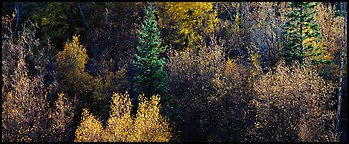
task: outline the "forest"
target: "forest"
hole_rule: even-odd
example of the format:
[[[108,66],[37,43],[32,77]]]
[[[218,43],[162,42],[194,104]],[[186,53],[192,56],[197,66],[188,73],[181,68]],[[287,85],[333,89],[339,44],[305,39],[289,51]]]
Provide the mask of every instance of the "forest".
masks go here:
[[[2,141],[3,142],[347,142],[347,2],[15,2],[2,2]]]

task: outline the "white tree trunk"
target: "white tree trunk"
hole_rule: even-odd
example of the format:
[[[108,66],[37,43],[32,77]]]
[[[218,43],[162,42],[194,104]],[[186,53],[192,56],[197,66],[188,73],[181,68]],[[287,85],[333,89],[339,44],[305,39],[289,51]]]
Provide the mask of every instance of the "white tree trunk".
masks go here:
[[[346,2],[342,2],[344,3],[341,3],[341,10],[344,17],[343,31],[342,46],[341,52],[340,67],[339,85],[338,98],[338,104],[336,118],[337,119],[336,126],[336,130],[337,134],[339,132],[341,127],[340,124],[340,119],[342,95],[342,88],[343,74],[344,56],[345,45],[346,35]],[[337,138],[337,141],[340,141],[340,134]]]

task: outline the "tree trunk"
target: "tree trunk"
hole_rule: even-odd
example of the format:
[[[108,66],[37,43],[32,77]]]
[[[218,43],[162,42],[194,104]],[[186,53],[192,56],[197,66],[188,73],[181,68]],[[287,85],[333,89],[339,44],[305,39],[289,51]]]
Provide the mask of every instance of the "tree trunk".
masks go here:
[[[244,16],[244,14],[245,2],[241,2],[240,5],[240,9],[241,19],[243,22]]]
[[[342,96],[342,88],[343,74],[344,56],[345,45],[346,35],[345,36],[346,32],[346,3],[344,2],[342,3],[341,4],[341,10],[344,17],[343,31],[342,46],[341,52],[340,67],[339,85],[338,98],[338,104],[336,117],[337,121],[336,122],[336,129],[337,135],[341,128],[340,121],[341,106]],[[341,135],[337,136],[337,141],[340,141],[340,136]]]
[[[273,7],[274,9],[273,14],[275,17],[275,28],[276,26],[275,31],[275,39],[276,43],[274,48],[276,49],[274,49],[273,58],[272,65],[276,64],[276,50],[278,50],[279,46],[279,38],[282,36],[279,36],[279,25],[278,18],[279,18],[277,14],[277,6],[276,2],[273,2]]]
[[[81,8],[80,2],[77,2],[77,5],[80,12],[80,14],[86,27],[90,33],[91,36],[94,37],[94,33],[93,32],[89,26],[83,13],[82,6]]]
[[[20,21],[21,11],[22,8],[20,6],[17,2],[13,3],[15,4],[16,20],[15,28],[14,32],[14,36],[17,37],[18,33],[18,29]]]
[[[237,14],[239,10],[238,6],[238,2],[235,2],[235,9],[236,17],[239,15]]]
[[[232,12],[227,8],[229,7],[226,7],[224,3],[220,2],[217,4],[217,13],[218,13],[218,7],[220,3],[225,9],[227,11],[231,21],[231,24],[234,20],[232,17]],[[217,14],[217,15],[218,15],[218,14]]]
[[[301,6],[300,11],[300,43],[299,41],[300,45],[299,60],[300,64],[304,63],[303,62],[303,55],[302,57],[303,52],[303,48],[302,41],[303,43],[302,30],[303,17],[302,19],[303,6]]]

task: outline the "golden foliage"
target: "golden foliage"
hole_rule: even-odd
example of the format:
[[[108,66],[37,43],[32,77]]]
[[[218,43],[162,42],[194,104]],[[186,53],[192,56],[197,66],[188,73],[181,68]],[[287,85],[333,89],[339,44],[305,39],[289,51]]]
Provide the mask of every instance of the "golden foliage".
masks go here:
[[[75,133],[75,142],[97,142],[101,141],[101,135],[103,131],[102,123],[95,117],[86,110],[88,109],[83,109],[82,117],[81,122],[78,127]]]
[[[138,107],[138,111],[136,117],[134,121],[134,126],[133,139],[130,140],[132,141],[149,142],[167,142],[171,140],[172,136],[171,132],[170,134],[171,129],[168,120],[161,115],[160,112],[159,101],[160,103],[160,96],[158,95],[152,96],[149,101],[144,95],[140,95],[139,98],[140,103]]]
[[[332,57],[337,57],[340,55],[341,47],[341,41],[343,37],[343,28],[344,18],[341,16],[335,16],[335,8],[330,5],[328,7],[323,4],[324,3],[318,3],[320,4],[316,7],[317,13],[315,13],[315,21],[320,25],[320,29],[323,35],[323,43],[324,45],[331,54]]]
[[[57,56],[57,61],[66,62],[64,63],[58,63],[58,67],[64,67],[64,66],[69,64],[70,67],[72,67],[73,73],[83,72],[84,71],[86,62],[88,57],[86,53],[86,49],[80,44],[79,40],[79,36],[73,36],[72,41],[65,44],[63,52],[59,52]]]
[[[74,113],[74,109],[76,109],[72,106],[72,102],[69,101],[67,97],[64,93],[58,93],[58,98],[55,102],[55,108],[51,110],[48,117],[52,122],[50,129],[50,134],[52,135],[50,141],[57,142],[68,141],[70,136],[70,132],[72,131]]]
[[[172,110],[175,116],[172,120],[177,124],[177,129],[183,141],[240,141],[244,140],[244,130],[248,120],[245,114],[249,90],[247,88],[247,80],[248,72],[244,66],[235,60],[226,60],[224,51],[222,44],[212,43],[212,45],[199,49],[198,52],[191,50],[186,50],[182,52],[171,53],[169,57],[169,61],[167,65],[169,69],[168,86],[169,84],[169,93],[176,97],[170,102],[173,106]]]
[[[20,55],[19,56],[19,60],[15,69],[14,74],[9,77],[9,80],[4,81],[2,100],[2,135],[3,141],[38,141],[43,139],[45,130],[47,125],[40,125],[47,119],[47,114],[46,110],[48,106],[46,102],[47,94],[43,88],[43,83],[42,77],[32,77],[28,76],[28,71],[24,59],[26,55],[25,55],[23,47],[18,46]]]
[[[250,131],[257,141],[334,141],[335,136],[333,131],[334,125],[334,111],[328,109],[328,104],[331,103],[330,99],[334,91],[333,86],[331,83],[324,80],[317,74],[315,70],[309,67],[306,68],[296,65],[289,68],[285,66],[284,61],[278,64],[275,72],[270,71],[253,84],[253,88],[256,94],[251,104],[256,109],[256,117],[255,126]]]
[[[160,19],[159,17],[160,28],[169,27],[177,29],[179,35],[183,35],[178,41],[185,44],[188,48],[193,48],[197,42],[203,41],[205,37],[215,31],[218,21],[216,10],[213,7],[213,2],[168,2],[164,3],[157,3],[158,6],[162,7],[165,11],[159,11]],[[169,24],[172,22],[176,23],[173,25]],[[187,39],[187,42],[184,40]]]
[[[245,17],[236,17],[235,21],[229,20],[219,23],[212,2],[161,2],[157,3],[160,26],[164,29],[162,35],[166,41],[184,44],[187,50],[170,54],[167,65],[169,72],[168,82],[170,95],[175,97],[165,104],[165,110],[171,111],[181,140],[208,141],[335,141],[334,125],[335,113],[331,108],[334,104],[333,100],[334,85],[320,77],[313,67],[301,67],[297,65],[286,67],[283,61],[264,75],[259,65],[272,58],[276,64],[282,41],[280,24],[288,19],[284,16],[291,8],[285,3],[248,3],[249,11],[245,9]],[[90,49],[95,56],[97,76],[93,78],[85,69],[88,59],[85,47],[81,43],[78,36],[74,36],[64,46],[64,50],[56,54],[57,74],[61,90],[65,93],[59,93],[56,102],[49,101],[49,94],[54,92],[47,88],[43,73],[48,71],[40,72],[37,76],[33,74],[26,61],[33,63],[33,67],[45,67],[47,63],[36,55],[31,54],[33,49],[39,47],[40,42],[25,28],[16,40],[13,36],[11,23],[15,20],[15,16],[2,16],[2,82],[2,142],[51,141],[70,141],[75,107],[67,96],[86,96],[90,110],[83,109],[82,117],[75,134],[74,141],[79,142],[165,142],[175,139],[168,118],[161,115],[160,96],[155,95],[148,99],[142,95],[138,97],[140,101],[136,115],[131,114],[132,107],[130,96],[126,92],[129,87],[127,65],[132,59],[135,32],[143,3],[108,4],[105,15],[104,28],[97,30]],[[342,43],[344,17],[335,15],[335,8],[321,4],[316,7],[315,20],[319,25],[324,39],[316,44],[314,39],[307,39],[303,41],[305,45],[319,46],[326,54],[312,59],[323,58],[327,60],[335,60],[334,64],[321,65],[320,69],[328,72],[334,82],[339,73],[339,61]],[[213,37],[211,46],[204,45],[206,38],[215,31],[219,27],[227,45],[217,45]],[[56,25],[44,16],[41,22],[46,28]],[[119,18],[131,20],[119,23]],[[312,33],[311,29],[305,29],[303,35],[307,32]],[[121,30],[116,36],[114,30]],[[104,123],[98,118],[105,117]],[[238,4],[237,10],[243,6]],[[65,23],[62,29],[67,29]],[[235,7],[231,6],[232,13]],[[139,9],[136,13],[133,8]],[[126,47],[120,49],[126,43]]]
[[[89,114],[87,110],[84,110],[81,122],[76,132],[76,136],[75,141],[81,141],[90,142],[94,141],[121,142],[164,142],[169,141],[172,137],[171,132],[170,134],[171,129],[167,119],[161,116],[159,103],[160,99],[159,95],[153,96],[149,100],[142,95],[141,94],[139,98],[140,102],[137,114],[134,119],[131,114],[131,109],[132,105],[128,94],[122,95],[114,93],[112,97],[112,102],[110,114],[106,128],[103,129],[101,122],[93,116]]]
[[[322,3],[321,3],[315,8],[317,11],[317,13],[315,13],[315,21],[320,25],[320,29],[323,35],[323,42],[322,40],[323,48],[328,52],[324,55],[324,59],[328,59],[333,60],[334,63],[325,65],[321,65],[321,67],[319,67],[320,73],[327,78],[329,78],[335,82],[338,80],[339,74],[339,67],[341,51],[342,47],[343,31],[344,17],[342,16],[335,16],[335,7],[334,7],[330,5],[326,6]],[[345,48],[345,54],[347,49],[348,48]],[[347,44],[344,45],[347,46]],[[346,58],[343,59],[346,60]],[[343,66],[346,67],[346,65]]]
[[[330,54],[324,44],[324,40],[317,42],[316,38],[312,37],[303,40],[303,46],[307,46],[311,45],[320,49],[314,49],[310,51],[306,51],[305,54],[306,55],[308,55],[316,53],[324,53],[319,55],[310,57],[309,58],[308,60],[315,60],[323,58],[325,60],[332,60],[332,58]],[[313,30],[309,28],[304,28],[303,31],[303,35],[304,37],[306,33],[312,34],[313,32]]]
[[[130,142],[133,134],[133,119],[131,116],[131,109],[132,105],[128,94],[123,95],[115,93],[114,93],[112,97],[112,103],[111,107],[110,116],[108,120],[108,124],[104,131],[103,138],[104,141],[111,142]]]
[[[2,68],[7,70],[2,74],[3,78],[2,93],[2,141],[7,142],[20,142],[31,141],[35,142],[46,141],[62,141],[66,140],[68,134],[71,129],[70,125],[72,122],[72,112],[69,103],[61,98],[56,101],[56,109],[51,109],[48,97],[52,89],[45,86],[44,76],[41,72],[37,76],[33,76],[29,71],[26,61],[32,48],[37,46],[38,39],[35,39],[35,33],[29,29],[25,30],[19,34],[18,40],[13,39],[11,30],[8,25],[4,25],[8,31],[3,34],[3,43],[2,50],[11,53],[2,60],[4,64]],[[8,66],[14,66],[11,68]]]
[[[62,91],[63,91],[70,94],[80,95],[84,95],[84,94],[92,89],[91,86],[92,77],[86,72],[85,71],[85,64],[87,63],[88,55],[86,54],[86,50],[82,44],[80,44],[78,36],[73,36],[72,41],[65,44],[64,49],[63,51],[58,53],[56,56],[57,66],[57,74],[60,86]]]

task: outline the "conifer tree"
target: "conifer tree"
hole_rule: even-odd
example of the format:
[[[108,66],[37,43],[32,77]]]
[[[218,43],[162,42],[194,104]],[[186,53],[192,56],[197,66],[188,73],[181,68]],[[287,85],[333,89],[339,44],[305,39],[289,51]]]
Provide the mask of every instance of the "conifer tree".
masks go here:
[[[145,19],[143,23],[139,32],[139,42],[137,48],[137,53],[135,54],[135,58],[133,62],[134,70],[134,75],[133,79],[134,83],[134,89],[135,95],[139,95],[140,93],[144,93],[146,97],[150,98],[149,97],[155,94],[164,95],[166,90],[165,82],[166,76],[166,72],[164,71],[165,59],[160,57],[160,53],[164,52],[166,48],[161,45],[160,33],[158,28],[158,24],[155,18],[156,8],[154,3],[149,3],[148,2],[149,6],[145,7]]]
[[[285,53],[284,51],[285,60],[288,61],[298,60],[300,64],[305,63],[303,62],[308,61],[312,64],[317,64],[327,62],[320,56],[324,54],[321,44],[322,36],[320,30],[319,25],[314,22],[314,15],[315,11],[313,10],[317,3],[311,2],[290,2],[289,4],[292,9],[286,16],[287,20],[283,26],[285,30],[288,41],[284,46]]]

